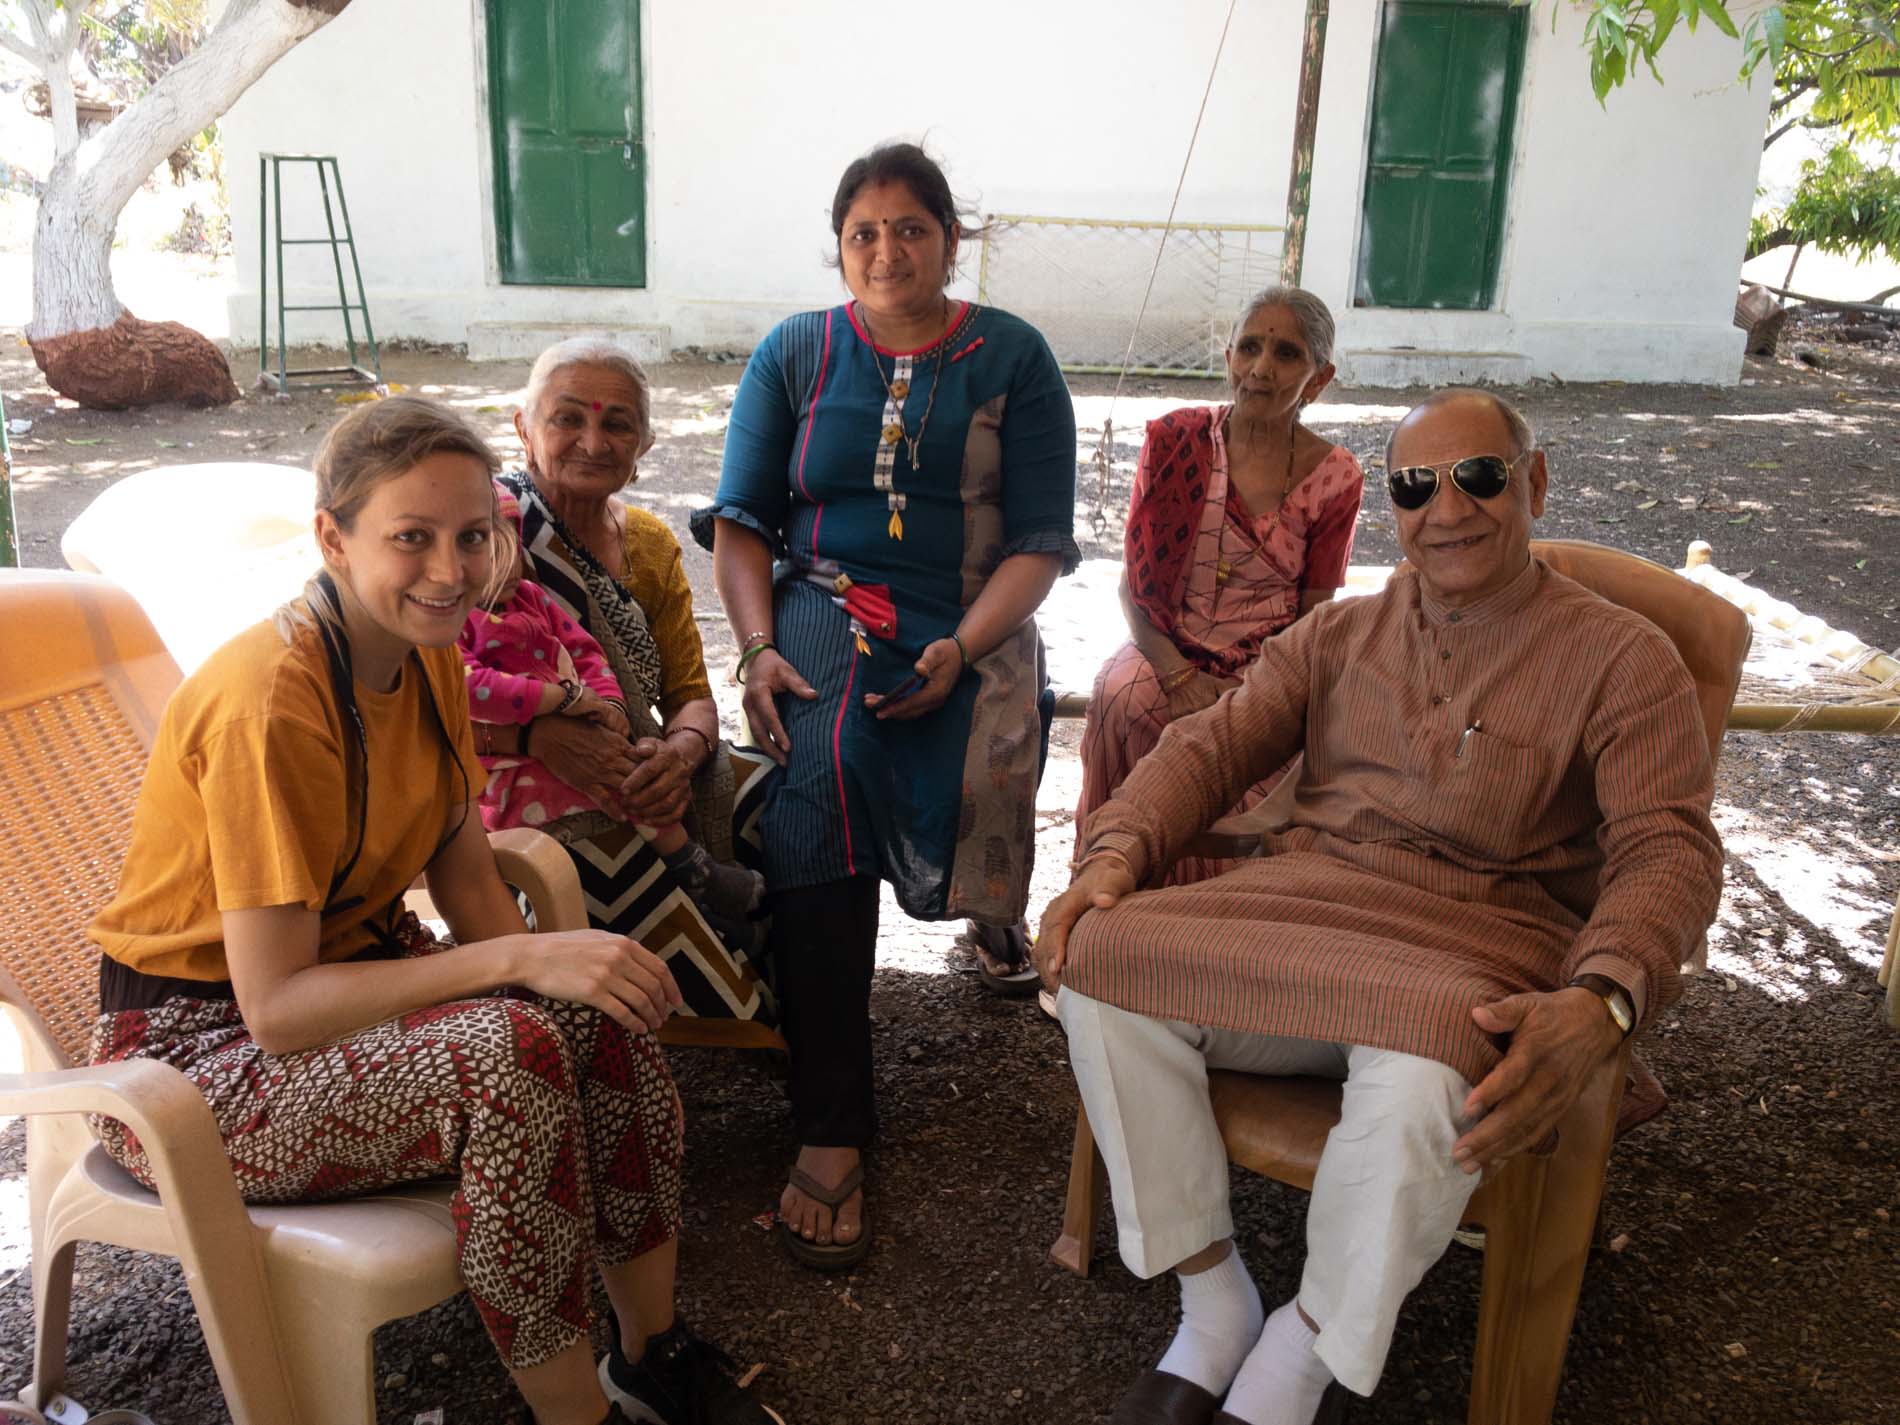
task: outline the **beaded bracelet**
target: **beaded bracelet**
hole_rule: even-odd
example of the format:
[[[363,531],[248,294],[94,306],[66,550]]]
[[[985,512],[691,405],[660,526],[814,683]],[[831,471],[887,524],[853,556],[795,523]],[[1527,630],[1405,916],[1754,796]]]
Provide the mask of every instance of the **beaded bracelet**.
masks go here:
[[[708,757],[716,751],[716,745],[714,741],[708,734],[698,727],[687,724],[679,724],[667,730],[665,735],[669,737],[675,734],[683,732],[692,734],[700,738],[705,745]]]

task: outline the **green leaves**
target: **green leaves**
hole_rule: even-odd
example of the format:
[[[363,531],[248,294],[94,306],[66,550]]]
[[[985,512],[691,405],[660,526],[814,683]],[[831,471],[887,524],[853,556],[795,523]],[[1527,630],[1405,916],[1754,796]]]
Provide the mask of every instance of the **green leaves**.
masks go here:
[[[1795,193],[1785,210],[1762,215],[1758,221],[1785,235],[1785,240],[1805,243],[1824,252],[1866,259],[1880,253],[1900,259],[1900,172],[1885,163],[1867,164],[1844,144],[1831,149],[1822,160],[1805,160]]]
[[[1796,127],[1822,132],[1833,146],[1824,159],[1804,165],[1802,180],[1785,210],[1758,213],[1750,226],[1749,257],[1785,243],[1804,242],[1829,253],[1865,257],[1880,251],[1900,258],[1900,179],[1894,172],[1892,149],[1900,143],[1900,0],[1771,0],[1749,13],[1739,32],[1725,0],[1573,0],[1585,7],[1584,40],[1593,92],[1601,105],[1643,65],[1661,83],[1660,51],[1681,24],[1693,31],[1703,19],[1741,45],[1739,77],[1748,82],[1766,68],[1775,83],[1765,148]],[[1886,145],[1889,154],[1869,164],[1855,154],[1871,145]],[[1563,0],[1550,0],[1553,24]]]
[[[1743,37],[1744,50],[1741,72],[1742,77],[1752,81],[1753,74],[1765,58],[1772,69],[1779,69],[1786,49],[1787,37],[1787,16],[1781,6],[1769,6],[1751,17]]]

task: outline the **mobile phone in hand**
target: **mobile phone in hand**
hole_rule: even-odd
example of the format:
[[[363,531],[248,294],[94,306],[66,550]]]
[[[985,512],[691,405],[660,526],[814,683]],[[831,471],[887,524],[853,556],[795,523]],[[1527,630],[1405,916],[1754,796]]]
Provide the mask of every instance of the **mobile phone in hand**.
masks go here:
[[[890,707],[908,698],[921,690],[927,683],[927,678],[924,674],[913,673],[910,677],[882,696],[879,706],[880,710]]]

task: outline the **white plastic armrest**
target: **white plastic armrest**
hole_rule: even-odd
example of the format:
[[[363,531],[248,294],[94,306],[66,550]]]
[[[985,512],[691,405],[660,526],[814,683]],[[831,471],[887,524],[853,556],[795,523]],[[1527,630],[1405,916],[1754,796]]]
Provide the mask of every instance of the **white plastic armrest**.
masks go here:
[[[565,849],[551,837],[530,827],[489,832],[490,845],[503,880],[526,896],[534,914],[537,931],[584,929],[589,925],[578,874]]]
[[[155,1060],[131,1059],[106,1064],[21,1074],[0,1074],[0,1114],[97,1113],[122,1121],[137,1137],[151,1165],[158,1193],[183,1234],[186,1230],[180,1219],[191,1218],[190,1236],[205,1235],[210,1243],[244,1241],[251,1225],[229,1166],[215,1118],[199,1089],[177,1069]]]
[[[0,1114],[99,1113],[123,1122],[140,1139],[171,1233],[174,1252],[185,1271],[219,1380],[239,1390],[231,1411],[237,1420],[290,1420],[292,1412],[260,1237],[240,1196],[214,1117],[200,1090],[179,1071],[159,1061],[135,1059],[94,1066],[0,1076]]]

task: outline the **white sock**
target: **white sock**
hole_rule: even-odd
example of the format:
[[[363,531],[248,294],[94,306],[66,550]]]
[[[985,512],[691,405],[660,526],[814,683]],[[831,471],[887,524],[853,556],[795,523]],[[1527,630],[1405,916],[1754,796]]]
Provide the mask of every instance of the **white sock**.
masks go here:
[[[1178,1273],[1182,1296],[1182,1321],[1176,1334],[1156,1368],[1187,1380],[1219,1397],[1260,1335],[1264,1312],[1257,1288],[1235,1247],[1218,1265],[1193,1275]]]
[[[1268,1317],[1257,1344],[1243,1361],[1228,1390],[1224,1409],[1249,1425],[1312,1425],[1326,1387],[1335,1379],[1314,1350],[1316,1335],[1301,1317],[1296,1300],[1285,1303]]]

